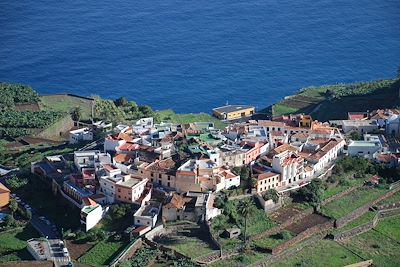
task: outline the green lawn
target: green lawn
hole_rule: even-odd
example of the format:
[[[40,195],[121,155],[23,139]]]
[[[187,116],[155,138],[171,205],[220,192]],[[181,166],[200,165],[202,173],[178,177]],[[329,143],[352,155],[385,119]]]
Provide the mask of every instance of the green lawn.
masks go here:
[[[360,188],[346,195],[339,199],[331,202],[321,208],[321,212],[325,215],[332,218],[336,219],[340,218],[354,210],[376,199],[388,191],[387,189],[369,188]]]
[[[33,258],[26,248],[27,244],[26,241],[32,238],[35,238],[40,236],[35,230],[32,226],[28,225],[22,229],[17,229],[9,232],[3,233],[0,232],[0,264],[10,262],[25,260],[33,260]]]
[[[274,267],[282,267],[305,266],[312,266],[319,267],[317,266],[332,267],[339,267],[352,264],[363,260],[352,253],[335,242],[330,240],[321,240],[316,242],[300,251],[288,257],[269,266]]]
[[[72,111],[75,107],[80,107],[82,112],[82,119],[89,119],[91,115],[91,102],[92,101],[76,97],[64,95],[50,95],[46,96],[41,96],[39,104],[41,110],[54,111],[59,111],[68,113]]]
[[[161,121],[166,122],[179,123],[177,124],[183,123],[204,122],[213,122],[216,128],[222,129],[226,127],[227,125],[209,114],[205,113],[198,113],[180,114],[176,114],[173,110],[167,109],[169,110],[165,110],[157,111],[158,115],[159,114]]]
[[[86,264],[88,264],[94,266],[100,266],[109,264],[123,249],[127,244],[126,242],[116,242],[107,240],[105,241],[101,241],[98,243],[90,250],[84,255],[80,258],[80,262]]]
[[[398,216],[381,219],[378,224],[375,228],[376,230],[385,235],[389,236],[394,239],[400,242],[400,215],[398,215]]]
[[[286,114],[294,114],[298,113],[299,109],[298,108],[290,107],[286,105],[282,104],[276,104],[274,105],[273,106],[273,114],[274,116],[278,116]]]
[[[375,266],[386,267],[395,267],[400,266],[400,247],[399,243],[389,238],[374,230],[370,230],[370,231],[354,237],[349,240],[345,243],[345,246],[352,251],[356,253],[365,259],[372,259]]]

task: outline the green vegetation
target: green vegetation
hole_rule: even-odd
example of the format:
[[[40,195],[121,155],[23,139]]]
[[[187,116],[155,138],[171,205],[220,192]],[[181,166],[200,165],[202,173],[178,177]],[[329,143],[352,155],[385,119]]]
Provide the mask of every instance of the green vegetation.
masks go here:
[[[375,228],[376,230],[385,235],[400,242],[400,215],[398,215],[398,216],[381,219],[378,224]]]
[[[147,266],[150,261],[156,256],[159,251],[155,249],[148,247],[145,246],[136,251],[133,257],[126,261],[121,265],[124,267],[138,267]]]
[[[100,266],[109,264],[122,250],[126,245],[126,242],[117,242],[110,240],[104,240],[106,241],[101,241],[98,243],[83,256],[80,258],[80,262],[91,265],[96,266]]]
[[[266,254],[252,251],[249,251],[233,257],[219,261],[215,262],[209,266],[216,267],[232,267],[247,266],[253,264],[266,258]]]
[[[347,241],[345,244],[346,247],[358,255],[365,259],[372,259],[375,266],[394,266],[392,267],[400,266],[400,262],[399,251],[400,247],[399,243],[389,238],[374,230],[370,230],[370,231],[354,237]]]
[[[350,230],[354,228],[370,222],[372,222],[373,219],[376,214],[375,212],[370,211],[366,213],[359,217],[347,224],[343,227],[338,229],[336,229],[332,232],[337,233],[341,233]]]
[[[24,85],[18,84],[0,83],[0,110],[14,110],[16,104],[37,103],[38,101],[38,95],[31,87]]]
[[[216,251],[212,247],[206,240],[202,240],[197,234],[196,236],[177,234],[168,234],[155,238],[155,241],[158,243],[171,248],[188,257],[193,258],[199,257]]]
[[[213,122],[216,128],[222,129],[226,127],[227,125],[216,118],[210,115],[205,113],[189,114],[177,114],[172,110],[169,109],[167,110],[156,111],[159,116],[159,120],[165,122],[170,122],[180,124],[198,122]]]
[[[291,255],[277,262],[270,265],[271,267],[275,267],[310,266],[316,266],[337,267],[352,264],[363,260],[352,253],[335,242],[330,240],[320,240],[309,245],[299,252]]]
[[[240,201],[236,200],[232,201],[227,201],[223,208],[223,214],[218,216],[212,220],[211,229],[215,236],[219,236],[225,229],[235,227],[239,227],[243,234],[245,229],[245,217],[241,214],[239,209]],[[247,227],[246,234],[249,238],[254,235],[262,233],[275,226],[275,224],[267,215],[264,210],[258,209],[254,202],[252,200],[250,209],[252,210],[248,213],[247,220]],[[224,239],[220,239],[224,245],[232,243]]]
[[[356,190],[346,195],[341,198],[331,202],[321,208],[321,212],[325,215],[330,217],[336,219],[340,218],[354,210],[376,199],[388,191],[387,189],[373,188],[368,188],[364,187]]]
[[[317,87],[312,87],[301,89],[296,95],[289,97],[273,106],[273,115],[276,116],[293,113],[310,113],[313,111],[313,117],[321,121],[325,121],[331,119],[342,119],[346,118],[349,111],[365,111],[365,106],[370,110],[381,108],[392,108],[399,105],[400,101],[392,96],[398,94],[400,80],[382,80],[377,81],[349,84],[330,85]]]
[[[39,177],[28,173],[27,175],[28,183],[15,191],[21,197],[41,214],[45,215],[61,229],[77,229],[80,225],[79,219],[80,217],[80,210],[72,206],[64,199],[60,196],[55,196],[52,192],[51,186],[48,182],[43,180]]]
[[[292,237],[292,233],[288,231],[283,231],[283,232],[257,240],[253,242],[256,247],[256,248],[263,249],[271,249],[286,241],[291,239]]]
[[[25,260],[33,260],[33,258],[30,254],[26,248],[27,244],[26,241],[30,239],[38,236],[37,232],[30,226],[27,226],[23,228],[18,228],[14,230],[6,232],[0,232],[0,264],[18,261]]]
[[[67,95],[53,95],[41,96],[39,104],[41,110],[56,112],[60,112],[66,114],[71,113],[74,109],[79,108],[81,112],[81,119],[86,120],[91,119],[91,105],[92,101],[88,99],[77,97],[71,95]]]
[[[393,195],[387,198],[378,204],[379,205],[389,204],[396,203],[400,202],[400,192],[398,192]]]

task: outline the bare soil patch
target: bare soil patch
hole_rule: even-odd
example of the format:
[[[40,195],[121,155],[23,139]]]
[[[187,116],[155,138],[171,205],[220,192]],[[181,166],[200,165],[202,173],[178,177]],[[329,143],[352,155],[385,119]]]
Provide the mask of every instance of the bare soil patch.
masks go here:
[[[302,211],[302,210],[297,207],[294,206],[294,205],[290,205],[279,209],[271,214],[270,217],[271,219],[277,223],[281,224]]]
[[[75,260],[76,260],[86,253],[88,251],[94,246],[91,244],[86,243],[80,244],[73,243],[73,241],[67,240],[66,243],[66,245],[70,254],[72,259]]]
[[[297,235],[302,232],[314,226],[325,223],[325,222],[329,221],[329,219],[323,216],[316,214],[311,214],[309,215],[308,215],[302,219],[290,225],[283,230],[286,230],[292,232],[292,233]]]

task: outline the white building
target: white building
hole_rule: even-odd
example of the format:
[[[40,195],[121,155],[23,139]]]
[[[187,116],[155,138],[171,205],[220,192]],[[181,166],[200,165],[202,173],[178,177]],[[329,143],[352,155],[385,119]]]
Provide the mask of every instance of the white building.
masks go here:
[[[93,132],[88,128],[80,128],[82,129],[73,130],[69,132],[69,143],[72,144],[76,144],[80,142],[81,141],[92,141],[93,139]]]
[[[400,132],[400,115],[393,115],[389,117],[385,124],[386,134],[394,136],[399,136]]]
[[[344,133],[355,132],[359,133],[360,134],[364,134],[373,132],[379,129],[379,126],[376,120],[342,120],[341,122],[342,128]]]
[[[156,224],[158,217],[159,212],[160,214],[161,208],[161,204],[156,202],[148,202],[144,205],[143,205],[135,212],[134,217],[134,224],[137,226],[149,226],[153,228]]]
[[[376,152],[381,153],[387,151],[387,146],[385,145],[385,141],[383,136],[381,135],[372,135],[366,134],[363,141],[357,141],[351,140],[348,146],[348,155],[353,156],[357,156],[364,157],[369,159],[373,159]]]
[[[89,198],[85,198],[87,199],[83,199],[84,206],[82,207],[81,212],[81,222],[85,227],[85,231],[88,231],[98,224],[97,223],[103,218],[104,211],[103,213],[103,211],[102,206],[98,204],[94,201]]]
[[[101,164],[111,164],[111,156],[107,153],[103,153],[98,150],[92,150],[90,151],[75,151],[74,154],[74,163],[77,169],[81,172],[83,168],[88,169],[93,169],[96,171],[100,170]]]

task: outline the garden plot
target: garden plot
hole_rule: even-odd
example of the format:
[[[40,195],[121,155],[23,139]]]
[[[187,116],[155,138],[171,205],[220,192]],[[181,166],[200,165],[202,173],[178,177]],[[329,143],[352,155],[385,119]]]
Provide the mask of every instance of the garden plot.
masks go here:
[[[283,230],[285,230],[297,235],[302,232],[314,226],[325,223],[326,222],[330,220],[326,217],[316,214],[310,214],[298,221],[290,225]]]

